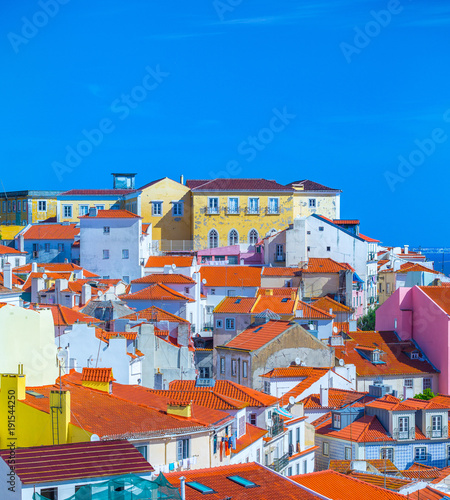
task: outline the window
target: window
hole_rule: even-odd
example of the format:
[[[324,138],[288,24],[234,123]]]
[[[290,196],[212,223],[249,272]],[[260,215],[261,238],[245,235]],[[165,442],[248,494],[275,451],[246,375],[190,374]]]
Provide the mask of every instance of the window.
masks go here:
[[[329,443],[327,442],[323,442],[322,447],[322,453],[324,456],[328,456],[329,454]]]
[[[3,201],[3,205],[2,203],[3,209],[3,213],[6,213],[6,201]]]
[[[386,283],[386,293],[389,294],[390,292],[390,283]]]
[[[333,413],[333,427],[339,429],[341,428],[341,415],[338,413]]]
[[[228,330],[235,330],[235,319],[233,318],[226,318],[225,321],[225,329]]]
[[[404,387],[411,388],[413,388],[413,379],[405,379],[404,382]]]
[[[230,297],[235,297],[236,295],[236,290],[230,289],[231,290],[227,290],[227,296]]]
[[[11,201],[8,201],[8,212],[11,212]]]
[[[181,439],[177,441],[177,460],[180,460],[185,459],[189,457],[189,448],[190,446],[189,439]]]
[[[129,259],[129,250],[127,249],[123,249],[122,252],[122,259]]]
[[[58,246],[58,252],[64,252],[64,243],[59,243]]]
[[[381,448],[380,452],[381,452],[380,458],[384,460],[384,459],[393,461],[394,459],[394,449],[392,448]]]
[[[309,252],[311,251],[311,247],[309,245],[307,248],[308,253]]]
[[[248,198],[248,210],[247,210],[249,214],[259,214],[259,198],[251,197],[252,198]]]
[[[218,241],[218,234],[216,230],[214,229],[212,229],[209,233],[208,242],[209,248],[216,248],[219,246]]]
[[[419,359],[419,352],[415,351],[411,352],[411,359]]]
[[[284,259],[283,244],[277,244],[276,247],[275,260],[278,261],[283,261]]]
[[[312,198],[310,198],[309,201],[309,207],[311,208],[315,208],[316,206],[316,199]]]
[[[250,416],[250,423],[251,425],[255,425],[256,427],[257,421],[257,417],[255,413],[251,413]]]
[[[436,437],[442,437],[442,416],[438,415],[434,415],[436,416],[432,416],[432,433],[431,437],[435,438]]]
[[[268,201],[268,213],[271,214],[278,214],[279,212],[279,198],[269,198]]]
[[[44,246],[44,250],[46,253],[50,252],[50,245],[49,243],[45,243]]]
[[[258,242],[259,237],[258,232],[254,229],[252,229],[249,233],[249,244],[252,245],[256,245]]]
[[[172,202],[172,215],[175,217],[179,217],[183,216],[183,202]]]
[[[103,205],[95,205],[95,208],[98,210],[104,210],[105,208],[105,206]]]
[[[423,381],[423,390],[428,389],[432,390],[432,379],[430,378],[424,378]]]
[[[265,393],[270,395],[271,391],[270,382],[268,381],[264,381],[264,391]]]
[[[103,259],[109,259],[109,250],[103,250]]]
[[[318,230],[322,232],[324,231],[324,227],[323,226],[319,226]]]
[[[228,198],[228,214],[238,214],[239,212],[239,198],[234,197],[232,198]]]
[[[229,245],[235,245],[239,244],[239,237],[238,232],[234,229],[232,229],[229,234]]]
[[[426,447],[416,447],[415,450],[414,457],[414,461],[426,461],[427,455],[426,450],[427,452]]]
[[[226,358],[222,357],[220,359],[220,373],[223,374],[225,373],[225,359]]]
[[[162,214],[162,210],[163,202],[161,201],[152,201],[152,216],[161,216]]]
[[[104,226],[103,229],[103,234],[105,234],[109,235],[110,233],[110,227],[108,226]]]
[[[292,476],[292,467],[288,467],[287,477],[288,476]]]
[[[136,449],[141,453],[143,457],[147,460],[147,453],[148,447],[147,445],[143,445],[141,446],[136,446]]]
[[[79,205],[79,215],[82,216],[87,215],[89,212],[89,206],[87,205]]]
[[[331,247],[327,247],[327,252],[331,252]]]
[[[306,474],[307,474],[307,460],[304,460],[303,465],[303,473]]]
[[[16,210],[19,214],[21,211],[21,201],[19,201],[21,200],[17,201],[17,206]]]
[[[208,198],[208,203],[207,212],[210,214],[218,214],[219,212],[219,199],[215,197],[213,198]]]
[[[345,447],[345,460],[351,460],[352,458],[352,452],[351,447]]]
[[[237,374],[237,360],[233,359],[232,358],[231,365],[231,372],[232,376],[236,376]]]
[[[214,288],[213,288],[210,290],[210,294],[213,295],[217,294],[216,293],[216,289]]]
[[[47,204],[46,200],[38,200],[38,211],[43,212],[45,212],[47,209]]]
[[[20,259],[16,258],[15,261],[15,267],[19,267],[20,265]]]
[[[27,205],[27,201],[25,199],[23,202],[23,212],[26,212]]]
[[[398,439],[408,439],[409,435],[409,417],[399,417],[398,420],[398,428],[399,432],[398,435]]]
[[[54,488],[44,488],[40,490],[40,495],[45,498],[51,500],[58,500],[58,488],[56,487],[52,487]]]
[[[210,378],[210,372],[209,367],[199,367],[200,377],[201,378]]]
[[[243,378],[247,378],[248,376],[248,363],[247,361],[243,361],[242,370],[242,374]]]
[[[261,459],[261,450],[258,448],[256,451],[256,462],[259,463],[260,463]]]
[[[63,205],[63,217],[66,218],[72,218],[72,205]]]
[[[299,475],[300,473],[300,465],[299,461],[296,465],[296,475]]]
[[[217,319],[216,322],[216,327],[217,329],[222,328],[223,328],[223,323],[222,319]]]

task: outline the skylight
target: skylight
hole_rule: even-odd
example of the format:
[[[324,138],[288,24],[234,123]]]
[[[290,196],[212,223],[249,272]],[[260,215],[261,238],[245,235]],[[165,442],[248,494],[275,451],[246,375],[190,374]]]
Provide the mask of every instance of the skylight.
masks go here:
[[[283,297],[285,298],[282,298],[281,302],[285,302],[284,303],[288,301],[290,299],[287,297]]]
[[[192,481],[190,482],[186,482],[185,484],[190,487],[200,492],[205,495],[206,494],[217,493],[216,491],[211,488],[196,481]]]
[[[255,333],[259,331],[264,327],[261,326],[257,328],[254,330],[254,334]]]
[[[232,475],[234,476],[229,476],[226,478],[246,488],[252,488],[261,486],[253,482],[242,477],[237,475]]]
[[[37,398],[42,398],[46,397],[44,395],[37,392],[31,390],[27,390],[26,393]]]
[[[241,300],[239,297],[237,300],[236,298],[235,304],[239,304],[241,301]]]

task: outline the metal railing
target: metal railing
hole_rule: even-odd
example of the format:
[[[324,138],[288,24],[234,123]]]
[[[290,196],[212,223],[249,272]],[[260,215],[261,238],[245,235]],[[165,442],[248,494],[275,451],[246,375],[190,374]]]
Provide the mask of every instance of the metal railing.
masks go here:
[[[229,215],[239,215],[241,212],[241,207],[228,207],[230,206],[226,207],[226,214]]]
[[[396,440],[402,440],[415,439],[415,429],[416,428],[412,427],[408,430],[399,430],[398,428],[394,429],[393,434],[393,438]]]
[[[266,215],[279,215],[280,213],[280,212],[279,208],[273,208],[267,207],[266,210]]]
[[[286,260],[286,256],[285,252],[280,253],[275,253],[274,256],[276,262],[281,262]]]
[[[277,472],[279,472],[287,466],[289,462],[289,454],[287,453],[282,456],[283,457],[277,458],[275,458],[272,464],[268,465],[269,468]]]
[[[205,207],[205,213],[209,215],[218,215],[220,212],[220,207],[212,207],[209,206]]]
[[[447,438],[448,433],[448,429],[447,427],[443,427],[440,429],[432,429],[431,427],[427,427],[427,429],[426,434],[427,438],[440,438],[444,437]]]
[[[259,215],[261,212],[261,210],[259,206],[257,207],[248,207],[247,205],[246,210],[246,214],[249,215]]]

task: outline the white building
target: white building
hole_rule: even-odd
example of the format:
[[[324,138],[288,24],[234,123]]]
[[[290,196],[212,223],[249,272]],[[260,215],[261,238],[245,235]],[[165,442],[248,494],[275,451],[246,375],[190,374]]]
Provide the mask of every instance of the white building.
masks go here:
[[[6,263],[10,263],[13,267],[17,267],[21,266],[25,264],[27,255],[26,252],[20,251],[8,246],[0,245],[0,271],[3,271]]]
[[[88,215],[80,217],[80,263],[82,267],[86,267],[104,278],[120,278],[127,283],[134,279],[140,278],[144,273],[144,266],[151,252],[151,231],[142,232],[142,217],[125,210],[99,210],[91,207]]]

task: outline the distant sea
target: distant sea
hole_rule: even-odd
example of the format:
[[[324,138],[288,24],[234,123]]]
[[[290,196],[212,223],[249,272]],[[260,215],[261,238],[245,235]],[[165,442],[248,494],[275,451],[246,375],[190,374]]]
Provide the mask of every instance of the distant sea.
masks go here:
[[[450,275],[450,247],[442,248],[431,247],[427,248],[423,247],[421,248],[411,248],[411,251],[420,251],[426,256],[428,261],[434,261],[434,269],[443,273],[448,276]]]

